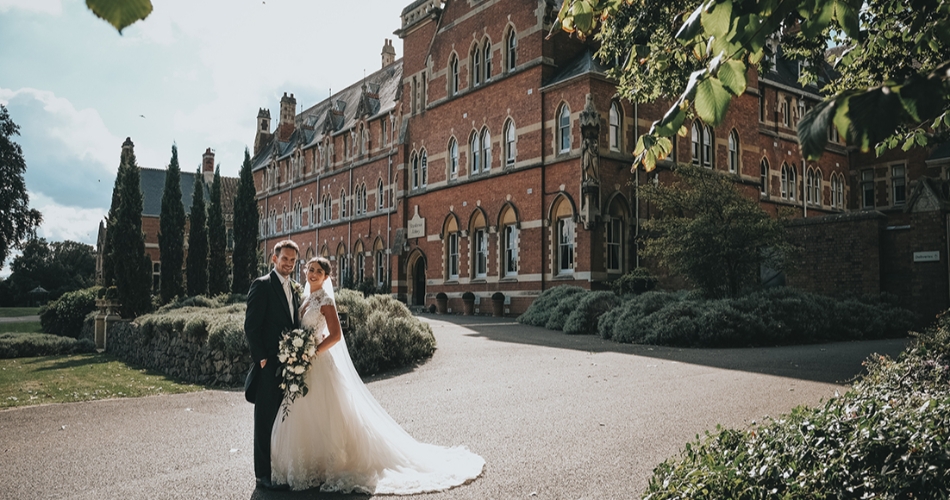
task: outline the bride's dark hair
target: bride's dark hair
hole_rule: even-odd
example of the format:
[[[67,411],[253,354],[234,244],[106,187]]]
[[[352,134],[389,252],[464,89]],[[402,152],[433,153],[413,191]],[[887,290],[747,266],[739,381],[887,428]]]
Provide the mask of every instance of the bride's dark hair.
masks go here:
[[[307,262],[306,266],[308,269],[311,263],[317,263],[324,271],[327,277],[330,277],[331,271],[331,265],[329,260],[326,257],[318,256],[312,258]]]

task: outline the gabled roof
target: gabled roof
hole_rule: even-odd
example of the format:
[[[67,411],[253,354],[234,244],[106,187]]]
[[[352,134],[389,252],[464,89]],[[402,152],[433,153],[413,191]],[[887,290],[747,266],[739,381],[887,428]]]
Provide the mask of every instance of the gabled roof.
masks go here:
[[[587,50],[574,59],[563,65],[559,68],[559,72],[547,82],[542,85],[545,87],[554,85],[571,79],[578,76],[589,73],[601,75],[606,75],[610,67],[600,62],[591,49]]]
[[[140,184],[143,195],[143,205],[142,216],[148,216],[159,217],[161,213],[161,206],[167,169],[140,168]],[[234,177],[228,177],[222,176],[221,180],[222,184],[222,212],[226,215],[233,214],[233,205],[239,179]],[[182,171],[180,180],[182,195],[182,201],[186,214],[190,213],[192,204],[195,178],[198,174],[194,172],[188,172]],[[210,199],[210,185],[202,182],[204,198],[207,205]]]
[[[358,121],[364,118],[371,119],[390,112],[395,109],[400,97],[403,63],[400,59],[394,62],[298,114],[295,120],[298,128],[287,142],[278,141],[275,133],[252,160],[252,170],[256,171],[270,163],[272,157],[279,160],[288,156],[298,144],[303,148],[314,146],[320,142],[328,135],[334,135],[354,127]]]
[[[939,210],[946,211],[950,210],[950,181],[949,181],[922,176],[918,179],[915,187],[908,198],[905,207],[905,212],[927,212]]]

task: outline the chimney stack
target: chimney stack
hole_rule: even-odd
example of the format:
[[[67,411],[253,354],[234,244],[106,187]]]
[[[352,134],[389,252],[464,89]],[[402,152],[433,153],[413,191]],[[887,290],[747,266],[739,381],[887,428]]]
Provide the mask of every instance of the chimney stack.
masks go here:
[[[384,39],[384,46],[381,53],[382,61],[382,67],[386,68],[385,67],[391,64],[395,61],[395,50],[392,44],[392,40],[388,39]]]
[[[284,142],[289,140],[295,128],[296,104],[296,100],[292,92],[289,97],[285,91],[280,103],[280,114],[279,123],[277,131],[278,140]]]
[[[214,170],[214,159],[215,155],[210,146],[203,155],[202,164],[202,172],[205,183],[209,185],[213,182]]]

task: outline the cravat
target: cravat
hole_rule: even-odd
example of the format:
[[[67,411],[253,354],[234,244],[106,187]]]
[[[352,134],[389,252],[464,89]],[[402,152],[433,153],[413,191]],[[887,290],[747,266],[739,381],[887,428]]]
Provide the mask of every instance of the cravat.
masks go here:
[[[290,278],[289,277],[283,282],[283,286],[288,305],[291,318],[295,317],[294,316],[294,306],[292,298],[292,294]]]

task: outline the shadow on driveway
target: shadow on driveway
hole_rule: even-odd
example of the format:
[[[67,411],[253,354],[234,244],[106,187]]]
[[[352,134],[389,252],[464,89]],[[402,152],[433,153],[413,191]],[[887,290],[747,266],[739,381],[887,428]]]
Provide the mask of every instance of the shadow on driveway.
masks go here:
[[[594,353],[611,352],[762,374],[836,384],[847,384],[866,373],[863,363],[869,356],[877,354],[896,358],[912,339],[908,338],[788,346],[737,348],[687,348],[634,344],[623,344],[588,335],[568,335],[561,332],[517,323],[514,318],[425,314],[419,316],[435,322],[443,321],[462,326],[469,331],[468,335],[485,338],[489,340],[564,349],[580,350]]]

